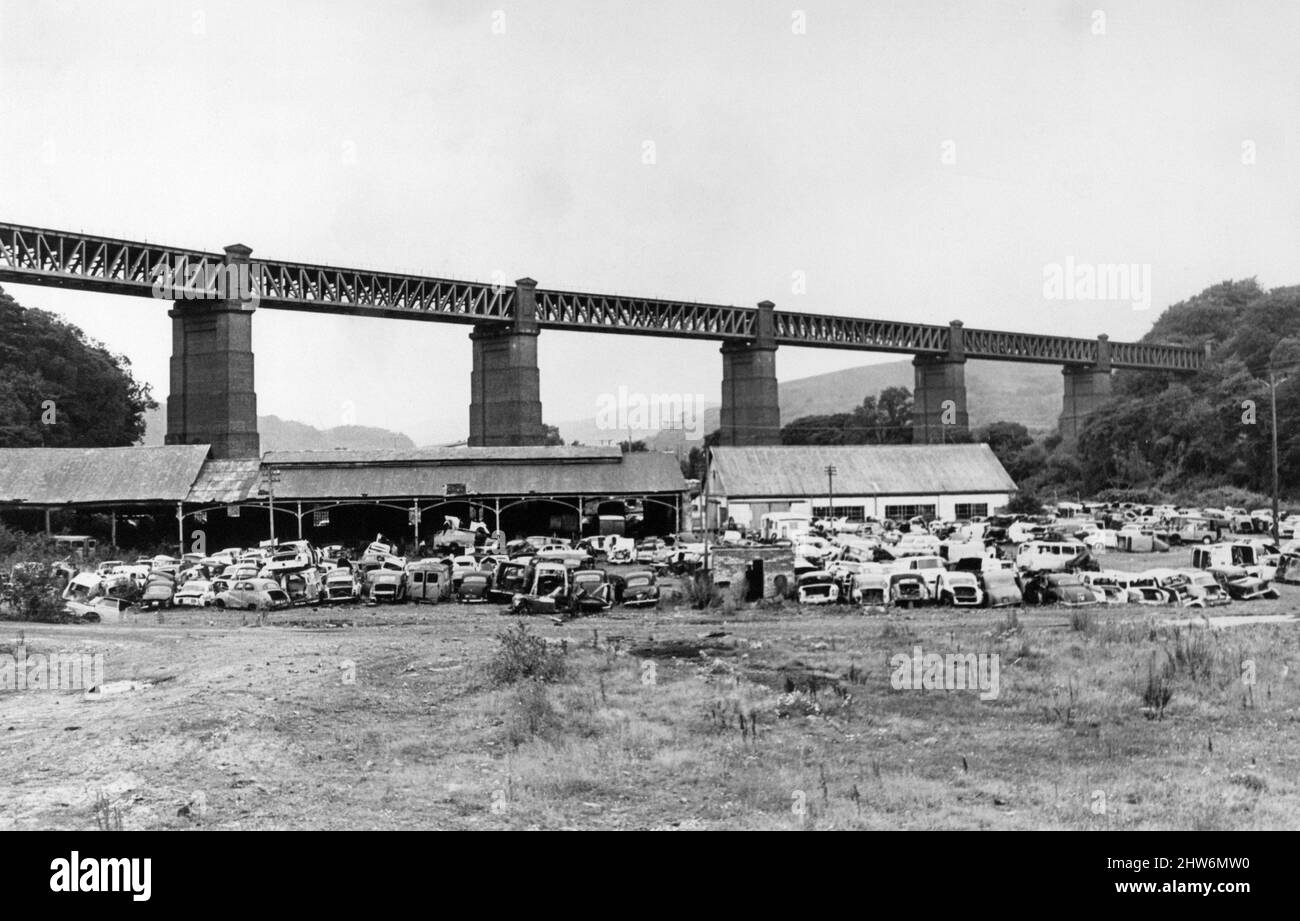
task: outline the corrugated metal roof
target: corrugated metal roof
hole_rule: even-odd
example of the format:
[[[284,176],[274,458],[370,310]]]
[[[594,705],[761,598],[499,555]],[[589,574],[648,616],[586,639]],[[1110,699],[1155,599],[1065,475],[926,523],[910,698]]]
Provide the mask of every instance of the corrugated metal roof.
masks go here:
[[[366,450],[290,451],[268,452],[263,456],[263,463],[276,465],[321,464],[464,464],[593,461],[597,460],[616,461],[621,457],[619,446],[535,446],[513,447],[460,447],[405,450]]]
[[[448,484],[463,484],[468,495],[488,496],[565,495],[632,495],[676,493],[686,489],[676,457],[661,453],[622,454],[618,448],[527,448],[441,449],[436,457],[427,452],[281,452],[267,455],[267,460],[207,460],[207,445],[114,448],[0,449],[0,503],[43,505],[106,503],[120,504],[181,501],[197,504],[233,504],[256,498],[261,471],[272,464],[279,470],[276,499],[292,500],[443,496]],[[311,456],[310,462],[273,460],[287,454],[299,458]],[[442,456],[442,449],[460,453]]]
[[[633,495],[682,492],[686,487],[675,456],[656,452],[622,455],[616,446],[613,459],[597,459],[586,462],[437,464],[373,465],[277,465],[280,479],[275,488],[276,498],[287,500],[443,496],[448,484],[463,484],[468,495],[485,496],[566,495]]]
[[[22,448],[0,449],[0,503],[23,503],[37,505],[86,504],[112,502],[122,504],[185,500],[209,450],[207,445],[111,447],[107,448]]]
[[[255,459],[210,459],[204,463],[187,497],[186,502],[201,504],[236,504],[247,500],[256,493],[260,472],[260,462]]]
[[[943,445],[716,447],[712,449],[713,486],[728,497],[814,497],[826,495],[828,486],[827,465],[835,465],[834,490],[837,495],[920,495],[954,493],[1002,493],[1014,491],[1017,487],[987,444]]]

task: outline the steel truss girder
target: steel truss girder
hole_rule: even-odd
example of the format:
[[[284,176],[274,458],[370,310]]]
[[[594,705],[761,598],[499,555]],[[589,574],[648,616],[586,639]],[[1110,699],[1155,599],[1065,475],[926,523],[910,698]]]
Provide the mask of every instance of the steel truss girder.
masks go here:
[[[469,323],[507,322],[515,318],[516,287],[261,259],[250,261],[249,279],[261,307]],[[160,273],[185,267],[178,279],[190,279],[195,290],[212,297],[225,259],[222,254],[46,229],[0,223],[0,281],[138,296],[154,296]],[[541,328],[715,340],[754,340],[757,334],[758,311],[753,308],[670,300],[537,289],[536,321]],[[934,355],[950,354],[948,326],[782,311],[774,311],[775,345]],[[969,359],[1089,365],[1099,361],[1098,340],[964,328],[962,354]],[[1191,373],[1204,366],[1204,352],[1194,348],[1142,343],[1110,342],[1111,367]]]

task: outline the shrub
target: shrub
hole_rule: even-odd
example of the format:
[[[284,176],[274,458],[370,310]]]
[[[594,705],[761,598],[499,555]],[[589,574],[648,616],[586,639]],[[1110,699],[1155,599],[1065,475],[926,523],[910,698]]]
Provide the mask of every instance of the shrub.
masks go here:
[[[717,587],[713,584],[711,574],[701,571],[684,581],[684,596],[692,609],[703,610],[721,605],[723,598],[722,594]]]
[[[1167,667],[1156,670],[1153,656],[1148,668],[1148,680],[1142,694],[1143,702],[1147,717],[1151,719],[1162,718],[1164,711],[1172,697],[1172,688],[1168,680]]]
[[[1165,504],[1170,501],[1169,495],[1159,489],[1151,488],[1146,489],[1138,488],[1126,489],[1114,488],[1100,490],[1094,497],[1096,501],[1109,504],[1133,503],[1142,505]]]
[[[64,622],[70,619],[65,613],[62,598],[63,580],[42,565],[39,569],[19,568],[13,572],[12,582],[4,589],[4,604],[0,606],[0,616],[5,619],[42,622]]]
[[[559,727],[560,722],[545,685],[541,680],[534,678],[519,682],[511,692],[506,710],[505,729],[506,737],[512,746],[516,747]]]
[[[1191,681],[1208,681],[1212,677],[1216,654],[1216,649],[1209,636],[1208,631],[1189,628],[1185,630],[1175,628],[1172,649],[1167,650],[1168,662],[1166,669],[1171,678],[1179,672],[1185,673]]]
[[[1022,514],[1033,515],[1040,514],[1043,510],[1043,504],[1040,498],[1031,491],[1021,490],[1006,504],[1005,511],[1010,514]]]
[[[1227,507],[1251,509],[1270,507],[1271,497],[1249,490],[1232,486],[1213,486],[1202,490],[1188,489],[1180,490],[1174,497],[1180,504],[1221,509]]]
[[[487,665],[488,676],[493,684],[504,685],[526,680],[541,682],[557,681],[564,677],[566,664],[563,652],[548,645],[544,639],[530,633],[526,625],[519,624],[496,635],[500,646]]]

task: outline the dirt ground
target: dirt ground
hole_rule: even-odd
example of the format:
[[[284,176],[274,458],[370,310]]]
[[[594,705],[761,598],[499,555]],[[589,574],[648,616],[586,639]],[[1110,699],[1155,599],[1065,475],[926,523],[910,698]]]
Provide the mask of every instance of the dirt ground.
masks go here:
[[[485,671],[500,632],[520,621],[494,604],[300,609],[272,614],[263,626],[241,613],[174,610],[127,624],[70,626],[0,623],[0,653],[103,653],[107,681],[136,680],[138,687],[90,701],[80,692],[0,691],[0,745],[7,768],[0,782],[0,829],[190,828],[337,828],[1300,828],[1300,694],[1294,669],[1300,660],[1299,586],[1282,586],[1279,600],[1236,603],[1208,614],[1133,606],[1097,608],[1081,619],[1057,608],[864,614],[851,608],[727,604],[703,613],[674,604],[557,624],[533,617],[527,626],[563,652],[568,675],[552,685],[492,686]],[[890,658],[928,652],[998,655],[1001,692],[992,700],[970,690],[896,690]],[[1146,557],[1110,554],[1107,568],[1183,565],[1190,550]],[[1162,709],[1143,696],[1158,674],[1170,693]]]

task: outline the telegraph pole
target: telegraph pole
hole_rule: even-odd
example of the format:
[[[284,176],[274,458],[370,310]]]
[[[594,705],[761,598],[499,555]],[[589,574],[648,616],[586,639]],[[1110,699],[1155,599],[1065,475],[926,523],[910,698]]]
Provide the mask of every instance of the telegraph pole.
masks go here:
[[[1285,376],[1279,381],[1275,372],[1270,369],[1269,376],[1271,415],[1271,463],[1272,485],[1272,535],[1274,542],[1280,544],[1279,527],[1279,463],[1276,391],[1278,384],[1285,381]]]
[[[833,523],[835,517],[834,504],[833,479],[837,472],[836,465],[830,464],[824,468],[828,478],[829,517]]]
[[[273,548],[276,546],[275,523],[274,514],[274,484],[279,481],[280,475],[279,471],[272,467],[267,470],[267,486],[268,500],[270,541]]]

